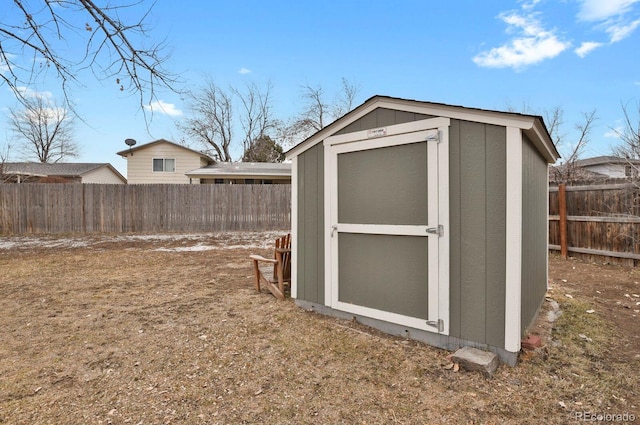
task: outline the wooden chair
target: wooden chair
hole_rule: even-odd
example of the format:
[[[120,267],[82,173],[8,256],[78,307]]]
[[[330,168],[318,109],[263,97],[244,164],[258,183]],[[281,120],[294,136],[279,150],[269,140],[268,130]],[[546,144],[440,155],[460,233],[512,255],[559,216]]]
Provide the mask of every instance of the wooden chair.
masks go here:
[[[291,235],[288,234],[275,240],[274,258],[270,259],[257,255],[252,255],[249,257],[253,260],[255,275],[255,284],[257,292],[261,290],[260,286],[261,280],[265,282],[268,288],[273,295],[279,299],[285,299],[285,284],[290,291],[291,275]],[[259,263],[267,263],[262,265]]]

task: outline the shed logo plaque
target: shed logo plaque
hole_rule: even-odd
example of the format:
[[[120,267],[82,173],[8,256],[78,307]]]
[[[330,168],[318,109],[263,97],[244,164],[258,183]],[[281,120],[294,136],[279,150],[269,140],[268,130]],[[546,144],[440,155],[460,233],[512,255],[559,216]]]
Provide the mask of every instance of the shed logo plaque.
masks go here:
[[[386,126],[381,128],[373,129],[368,130],[367,134],[367,138],[372,138],[383,137],[387,135],[387,130]]]

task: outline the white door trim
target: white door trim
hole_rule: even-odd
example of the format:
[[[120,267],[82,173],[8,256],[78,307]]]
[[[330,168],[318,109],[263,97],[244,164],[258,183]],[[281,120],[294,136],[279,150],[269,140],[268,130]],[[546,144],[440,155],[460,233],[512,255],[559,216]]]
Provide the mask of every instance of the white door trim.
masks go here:
[[[507,351],[516,352],[520,351],[521,331],[521,313],[522,251],[522,189],[523,179],[522,172],[523,144],[521,129],[514,127],[507,127],[506,134],[506,158],[508,158],[506,172],[506,191],[507,195],[506,206],[506,266],[505,275],[506,279],[505,286],[505,327],[504,331],[505,337],[504,346]]]
[[[292,247],[291,254],[291,298],[296,299],[297,297],[298,281],[297,277],[298,271],[298,207],[298,157],[293,157],[292,162],[291,198],[291,243]]]
[[[332,136],[325,139],[324,144],[336,145],[344,143],[350,143],[365,140],[370,140],[379,137],[385,137],[421,131],[427,129],[436,129],[450,126],[450,118],[439,117],[422,120],[365,130],[355,132]]]
[[[432,332],[438,332],[437,327],[426,322],[439,323],[442,327],[439,332],[447,335],[449,331],[449,203],[449,118],[435,118],[370,130],[329,137],[324,142],[324,156],[325,248],[325,305],[336,309]],[[428,222],[426,226],[358,224],[337,222],[337,158],[340,153],[353,152],[427,141],[427,145],[429,165],[427,169],[428,193],[437,200],[428,204]],[[428,319],[408,317],[403,315],[348,303],[340,302],[338,298],[338,267],[333,267],[338,261],[338,240],[336,232],[423,236],[427,238],[429,256]],[[444,226],[444,234],[427,233],[427,229],[438,228]]]

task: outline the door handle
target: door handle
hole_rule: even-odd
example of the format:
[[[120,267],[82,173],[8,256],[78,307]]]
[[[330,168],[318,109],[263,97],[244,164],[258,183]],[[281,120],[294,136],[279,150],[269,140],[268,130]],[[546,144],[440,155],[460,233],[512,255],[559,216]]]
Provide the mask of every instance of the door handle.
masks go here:
[[[335,232],[337,231],[337,225],[333,225],[331,228],[331,237],[333,237]]]

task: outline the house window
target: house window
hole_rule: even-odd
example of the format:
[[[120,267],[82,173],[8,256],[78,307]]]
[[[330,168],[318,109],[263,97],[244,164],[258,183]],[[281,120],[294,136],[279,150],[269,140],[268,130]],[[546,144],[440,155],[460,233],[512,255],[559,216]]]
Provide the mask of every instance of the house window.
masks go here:
[[[245,179],[245,184],[254,184],[254,179]]]
[[[224,184],[224,179],[219,178],[215,178],[217,179],[214,179],[214,184]]]
[[[175,159],[157,158],[153,158],[153,172],[175,172]]]

